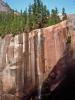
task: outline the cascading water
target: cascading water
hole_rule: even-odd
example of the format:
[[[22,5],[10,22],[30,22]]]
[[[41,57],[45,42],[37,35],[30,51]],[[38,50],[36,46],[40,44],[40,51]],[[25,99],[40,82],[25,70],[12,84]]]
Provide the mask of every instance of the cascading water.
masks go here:
[[[38,32],[37,37],[37,69],[38,81],[38,98],[36,99],[41,100],[41,90],[43,78],[43,74],[41,70],[41,66],[42,68],[41,63],[41,59],[42,61],[41,56],[41,29],[37,29],[37,34]]]

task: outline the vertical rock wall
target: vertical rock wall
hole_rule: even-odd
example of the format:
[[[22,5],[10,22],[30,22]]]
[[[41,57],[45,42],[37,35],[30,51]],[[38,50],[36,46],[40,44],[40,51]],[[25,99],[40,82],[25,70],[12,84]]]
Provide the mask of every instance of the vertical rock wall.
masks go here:
[[[67,34],[66,22],[62,22],[62,23],[56,25],[46,28],[43,30],[44,36],[44,43],[45,57],[45,72],[47,73],[48,71],[48,73],[52,70],[55,65],[59,60],[60,58],[64,56],[64,52],[66,47],[66,39],[68,32]]]
[[[55,25],[51,26],[46,28],[40,29],[35,30],[29,33],[29,35],[26,33],[18,34],[15,36],[14,37],[10,34],[11,35],[7,35],[3,38],[4,39],[0,38],[0,92],[2,91],[6,92],[11,93],[15,90],[15,92],[18,91],[23,91],[25,90],[24,87],[31,84],[35,85],[35,84],[39,82],[35,82],[40,80],[39,77],[40,76],[42,80],[40,81],[43,81],[51,71],[52,70],[54,66],[61,57],[63,57],[66,46],[66,44],[65,43],[67,34],[66,21],[65,21]]]

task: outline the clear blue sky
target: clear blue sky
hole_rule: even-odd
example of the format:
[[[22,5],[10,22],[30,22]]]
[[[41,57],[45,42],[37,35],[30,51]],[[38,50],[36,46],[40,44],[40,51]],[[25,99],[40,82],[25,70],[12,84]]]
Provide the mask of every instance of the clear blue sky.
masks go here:
[[[47,5],[47,6],[50,11],[53,7],[54,9],[56,6],[61,14],[61,9],[64,7],[67,13],[75,13],[75,4],[74,0],[42,0],[45,5]],[[33,3],[33,0],[3,0],[6,2],[10,5],[10,7],[16,10],[20,11],[21,9],[24,10],[25,10],[26,7],[28,7],[28,5]]]

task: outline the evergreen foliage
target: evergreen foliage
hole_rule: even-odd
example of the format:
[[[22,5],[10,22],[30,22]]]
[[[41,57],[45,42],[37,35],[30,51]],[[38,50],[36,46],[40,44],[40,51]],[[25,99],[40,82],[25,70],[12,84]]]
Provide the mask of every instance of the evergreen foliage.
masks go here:
[[[59,16],[58,13],[58,9],[56,8],[51,10],[51,15],[49,19],[49,25],[53,25],[59,23],[61,21]]]
[[[62,8],[62,17],[63,15],[62,20],[66,20],[67,18],[66,11],[65,13],[65,8]]]
[[[30,5],[29,6],[27,10],[26,8],[24,12],[22,12],[22,9],[20,13],[14,13],[14,11],[5,13],[6,12],[1,12],[0,15],[0,35],[3,36],[6,34],[12,33],[14,35],[21,32],[25,31],[28,32],[34,29],[39,28],[45,27],[59,23],[61,21],[58,13],[58,9],[56,8],[51,10],[51,15],[50,13],[46,6],[46,4],[45,6],[41,0],[34,0],[34,3]],[[63,19],[64,21],[67,17],[66,12],[65,14],[65,10],[63,7],[62,11]]]

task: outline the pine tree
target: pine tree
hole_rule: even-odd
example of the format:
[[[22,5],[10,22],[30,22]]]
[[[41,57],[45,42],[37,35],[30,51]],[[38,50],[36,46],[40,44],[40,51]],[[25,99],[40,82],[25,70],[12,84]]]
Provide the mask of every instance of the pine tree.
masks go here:
[[[49,24],[51,25],[59,23],[61,21],[59,16],[58,13],[58,9],[56,8],[51,10],[51,15],[49,19]]]
[[[62,20],[66,20],[67,19],[67,15],[65,11],[65,8],[62,8],[62,17],[63,15]]]
[[[32,5],[29,5],[28,14],[29,20],[28,18],[29,21],[28,22],[29,30],[31,31],[33,27],[32,20]]]
[[[33,27],[34,25],[36,29],[37,28],[44,27],[44,23],[45,25],[47,21],[47,16],[49,16],[49,12],[45,4],[44,6],[43,3],[41,0],[34,0],[34,3],[32,4],[32,8],[33,20],[34,24],[33,22]]]
[[[27,7],[23,13],[24,23],[24,25],[26,25],[27,17]]]

